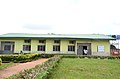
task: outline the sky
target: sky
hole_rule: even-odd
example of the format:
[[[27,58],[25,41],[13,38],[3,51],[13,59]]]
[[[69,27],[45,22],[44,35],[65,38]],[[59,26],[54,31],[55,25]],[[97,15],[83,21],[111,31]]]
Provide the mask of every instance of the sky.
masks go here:
[[[49,33],[62,34],[110,34],[120,34],[120,0],[0,0],[0,34],[11,33],[26,33],[45,34]]]

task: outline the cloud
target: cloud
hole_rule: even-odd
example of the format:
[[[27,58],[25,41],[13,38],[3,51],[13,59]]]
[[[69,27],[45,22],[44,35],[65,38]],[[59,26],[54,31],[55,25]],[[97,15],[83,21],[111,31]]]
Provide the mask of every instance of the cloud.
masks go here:
[[[116,18],[115,18],[113,22],[114,25],[120,25],[120,17]]]
[[[83,33],[93,33],[112,34],[119,34],[120,24],[120,11],[119,9],[120,5],[120,0],[0,0],[0,25],[1,29],[0,30],[0,35],[1,33],[16,32],[20,32],[41,33]]]
[[[51,30],[53,28],[51,26],[44,24],[43,25],[37,24],[25,24],[27,25],[23,26],[23,28],[33,30]]]

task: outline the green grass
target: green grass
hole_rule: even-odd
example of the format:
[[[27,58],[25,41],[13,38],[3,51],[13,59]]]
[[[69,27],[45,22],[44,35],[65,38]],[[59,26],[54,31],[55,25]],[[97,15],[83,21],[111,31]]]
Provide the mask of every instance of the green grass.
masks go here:
[[[59,67],[56,67],[51,75],[50,79],[120,79],[120,60],[109,60],[105,59],[107,60],[99,59],[87,59],[71,58],[63,58],[60,62],[58,66]]]
[[[0,65],[0,70],[3,69],[4,69],[11,66],[16,65],[13,63],[2,63],[2,65]]]

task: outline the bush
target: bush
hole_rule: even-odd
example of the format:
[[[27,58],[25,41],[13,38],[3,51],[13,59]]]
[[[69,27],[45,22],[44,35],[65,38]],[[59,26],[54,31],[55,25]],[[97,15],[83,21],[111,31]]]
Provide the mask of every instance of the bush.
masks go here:
[[[26,62],[30,61],[35,60],[41,57],[41,55],[39,54],[27,54],[23,55],[25,54],[22,54],[18,55],[1,55],[0,58],[1,58],[3,62],[16,62],[14,63],[18,62],[22,62],[20,63],[25,62]]]
[[[87,58],[92,59],[90,58],[95,59],[120,59],[120,56],[92,56],[80,55],[64,55],[61,57],[66,58]]]
[[[0,66],[2,63],[2,59],[0,57]]]
[[[20,73],[12,76],[7,79],[48,79],[49,76],[52,72],[52,70],[57,64],[60,60],[62,58],[59,56],[55,56],[51,58],[46,62],[41,65],[34,66],[36,67],[31,69],[25,70],[23,71],[25,72],[20,72]]]
[[[41,58],[49,58],[54,56],[56,54],[43,54],[45,53],[41,54]]]

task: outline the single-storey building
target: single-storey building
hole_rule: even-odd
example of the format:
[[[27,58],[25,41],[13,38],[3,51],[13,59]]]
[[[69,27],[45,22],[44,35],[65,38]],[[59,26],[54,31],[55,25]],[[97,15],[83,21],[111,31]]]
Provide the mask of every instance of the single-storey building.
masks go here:
[[[0,53],[5,53],[3,54],[10,53],[57,53],[70,54],[87,55],[100,55],[109,56],[110,54],[110,45],[109,40],[111,40],[115,39],[110,36],[105,35],[101,34],[34,34],[18,33],[9,33],[7,34],[0,35]]]

